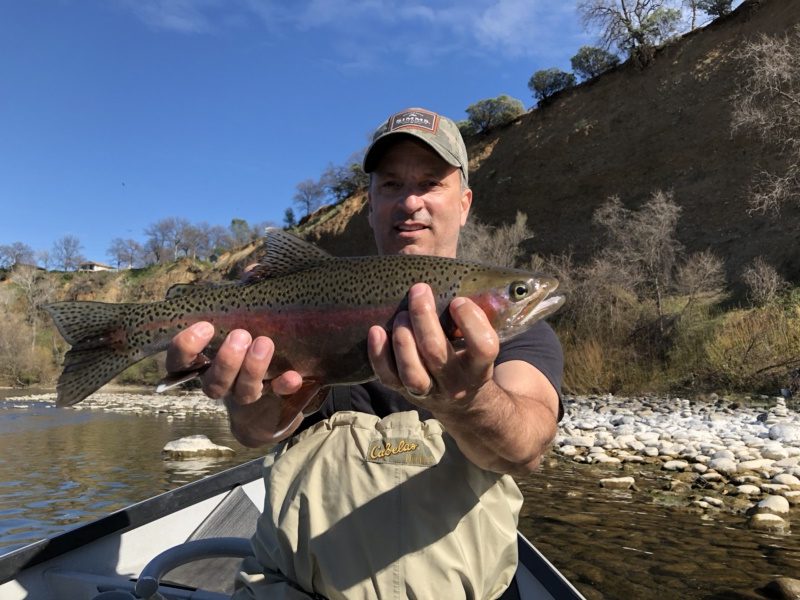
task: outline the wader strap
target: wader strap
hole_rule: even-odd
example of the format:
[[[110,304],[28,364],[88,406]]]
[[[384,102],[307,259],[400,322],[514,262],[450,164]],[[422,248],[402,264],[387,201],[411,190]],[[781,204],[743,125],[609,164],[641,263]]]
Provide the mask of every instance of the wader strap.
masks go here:
[[[345,411],[349,411],[353,410],[352,403],[352,395],[351,386],[335,386],[331,388],[333,412]]]

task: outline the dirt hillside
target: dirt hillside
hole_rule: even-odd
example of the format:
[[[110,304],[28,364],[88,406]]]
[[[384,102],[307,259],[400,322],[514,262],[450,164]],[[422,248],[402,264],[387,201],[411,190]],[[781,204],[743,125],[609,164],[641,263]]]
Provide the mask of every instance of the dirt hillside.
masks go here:
[[[747,214],[747,191],[752,178],[759,169],[779,167],[782,158],[765,149],[759,140],[743,134],[731,135],[731,97],[741,77],[740,68],[731,55],[741,41],[763,33],[771,35],[785,33],[800,22],[800,2],[793,0],[747,0],[732,14],[661,49],[652,64],[642,71],[628,64],[555,98],[552,104],[526,114],[507,127],[468,142],[474,165],[471,180],[476,199],[472,208],[478,218],[493,225],[513,220],[517,210],[526,213],[535,232],[535,250],[545,255],[571,251],[578,261],[585,260],[597,248],[598,232],[590,223],[593,210],[611,195],[618,194],[628,208],[638,207],[655,189],[670,190],[683,209],[679,237],[690,252],[709,248],[725,259],[730,282],[735,282],[743,265],[761,254],[791,281],[800,281],[800,207],[787,207],[778,218]],[[353,197],[305,229],[306,236],[337,255],[374,253],[363,196]]]

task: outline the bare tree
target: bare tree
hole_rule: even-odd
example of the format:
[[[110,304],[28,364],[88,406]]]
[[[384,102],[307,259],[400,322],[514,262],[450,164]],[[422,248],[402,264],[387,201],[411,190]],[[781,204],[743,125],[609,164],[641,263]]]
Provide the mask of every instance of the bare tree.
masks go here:
[[[701,294],[720,294],[724,289],[726,284],[723,261],[710,250],[705,250],[691,255],[682,263],[678,266],[675,278],[675,287],[677,292],[687,296],[687,300],[683,310],[686,311]]]
[[[118,269],[124,266],[131,268],[141,260],[143,250],[141,245],[135,240],[128,238],[114,238],[108,248],[107,253],[115,262]]]
[[[673,200],[672,194],[660,190],[653,193],[650,199],[637,211],[626,210],[618,196],[612,197],[594,212],[593,221],[605,229],[608,239],[608,244],[600,255],[632,278],[633,287],[643,296],[655,300],[661,333],[664,321],[663,297],[674,281],[673,272],[682,247],[675,234],[681,209]]]
[[[761,257],[757,257],[746,266],[742,272],[741,279],[748,289],[748,295],[752,303],[757,306],[765,306],[774,303],[780,293],[788,287],[788,283],[782,278],[774,268]]]
[[[20,290],[25,304],[26,321],[31,327],[31,352],[35,347],[37,330],[40,319],[40,307],[53,299],[55,292],[53,282],[34,266],[28,265],[17,265],[10,277],[11,282]]]
[[[734,111],[732,121],[733,131],[746,130],[760,137],[766,145],[778,149],[786,156],[788,165],[783,173],[763,170],[757,175],[751,188],[750,205],[751,212],[778,214],[782,206],[790,202],[800,202],[800,25],[789,34],[772,37],[762,34],[757,38],[742,45],[736,56],[740,60],[744,74],[743,81],[733,98]]]
[[[293,201],[299,208],[303,210],[305,215],[309,215],[321,205],[325,197],[325,184],[321,181],[315,181],[312,179],[307,179],[296,185],[296,192],[293,197]],[[332,173],[333,167],[329,167]]]
[[[164,260],[176,260],[179,254],[187,226],[189,228],[189,223],[185,218],[169,217],[160,220],[152,224],[145,229],[145,233],[148,237],[146,244],[146,248],[156,256],[156,261],[160,262]],[[170,252],[164,252],[167,248]]]
[[[0,245],[0,268],[10,268],[16,265],[23,264],[33,264],[35,253],[31,247],[21,242],[15,242],[8,245]]]
[[[506,267],[515,267],[523,252],[522,243],[533,237],[533,233],[527,226],[527,215],[517,211],[515,222],[495,227],[470,219],[459,237],[459,245],[458,254],[460,258]]]
[[[652,59],[655,47],[669,38],[676,32],[681,18],[681,10],[673,7],[668,0],[578,0],[577,9],[586,28],[600,30],[600,42],[605,50],[615,47],[632,58],[641,66],[647,65]]]
[[[80,263],[86,260],[81,252],[82,245],[79,239],[73,235],[66,235],[54,242],[52,250],[52,254],[55,264],[63,270],[66,271],[77,269]]]
[[[685,9],[689,12],[690,18],[690,30],[694,30],[696,28],[697,18],[697,14],[701,0],[683,0],[682,4]]]

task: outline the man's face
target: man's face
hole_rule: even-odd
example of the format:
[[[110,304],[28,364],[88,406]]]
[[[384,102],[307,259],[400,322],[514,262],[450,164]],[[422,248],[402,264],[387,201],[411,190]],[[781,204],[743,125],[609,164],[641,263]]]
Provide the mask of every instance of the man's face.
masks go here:
[[[460,228],[465,224],[471,204],[472,196],[471,190],[461,190],[460,170],[447,163],[427,145],[412,138],[404,138],[394,143],[385,151],[372,175],[369,191],[369,219],[380,254],[420,254],[455,257]]]

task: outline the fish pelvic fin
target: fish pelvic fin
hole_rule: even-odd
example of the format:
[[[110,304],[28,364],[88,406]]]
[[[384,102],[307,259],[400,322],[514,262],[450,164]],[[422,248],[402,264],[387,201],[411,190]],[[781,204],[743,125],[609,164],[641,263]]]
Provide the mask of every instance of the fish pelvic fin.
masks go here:
[[[64,339],[72,346],[65,356],[62,372],[57,382],[57,406],[68,406],[78,403],[107,383],[115,376],[144,357],[144,353],[128,344],[125,324],[128,319],[129,307],[136,305],[77,301],[55,303],[44,306]]]

